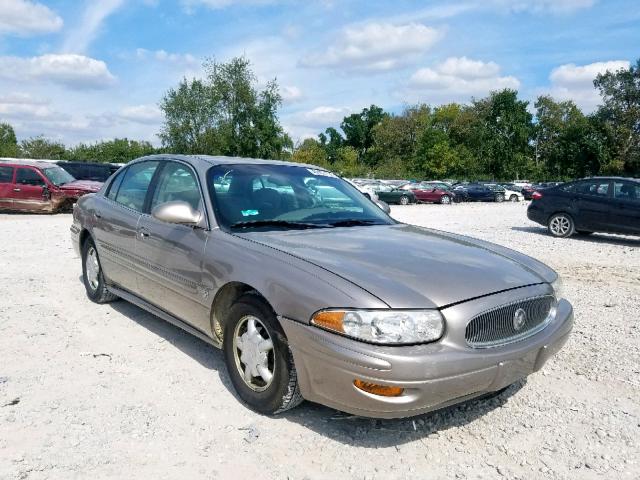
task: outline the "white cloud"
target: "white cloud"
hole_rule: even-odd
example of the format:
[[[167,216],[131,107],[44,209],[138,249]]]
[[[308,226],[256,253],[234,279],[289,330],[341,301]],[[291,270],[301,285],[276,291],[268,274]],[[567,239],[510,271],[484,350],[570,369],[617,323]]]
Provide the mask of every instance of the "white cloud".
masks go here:
[[[303,93],[302,93],[301,89],[295,86],[289,86],[285,85],[280,87],[280,93],[285,104],[289,104],[301,101],[304,97]]]
[[[134,106],[128,106],[121,109],[119,116],[124,119],[132,122],[146,124],[159,124],[162,120],[162,113],[156,105],[136,105]]]
[[[164,50],[163,49],[152,51],[142,48],[138,48],[136,51],[136,58],[142,60],[147,60],[152,59],[161,62],[189,65],[197,65],[199,63],[196,57],[188,53],[184,54],[178,53],[171,53]]]
[[[346,107],[319,106],[308,111],[302,112],[294,116],[293,121],[297,125],[306,127],[323,129],[332,125],[338,125],[343,119],[343,118],[351,113],[351,109]]]
[[[409,80],[409,87],[413,90],[425,93],[436,93],[438,98],[447,99],[467,98],[471,96],[477,96],[486,94],[493,90],[498,90],[506,88],[517,89],[520,85],[518,79],[512,76],[500,76],[500,67],[495,63],[468,59],[467,57],[451,57],[431,68],[423,68],[415,72]]]
[[[63,51],[75,53],[84,53],[99,33],[101,27],[106,18],[125,4],[124,0],[101,0],[99,1],[89,1],[77,26],[69,31],[63,46]]]
[[[20,81],[28,80],[42,82],[50,82],[77,89],[94,89],[105,88],[115,83],[115,78],[109,71],[106,64],[102,61],[81,55],[69,54],[49,54],[40,56],[27,58],[8,56],[0,57],[0,76],[11,80]]]
[[[31,1],[25,0],[0,0],[0,34],[15,34],[21,36],[27,36],[55,32],[61,29],[64,21],[54,12],[45,5]]]
[[[6,95],[0,96],[0,118],[14,120],[45,120],[52,117],[53,113],[49,105],[49,102],[44,100],[35,98],[28,94],[22,93],[12,93]]]
[[[615,61],[599,62],[580,66],[573,64],[565,64],[553,69],[549,77],[551,83],[551,87],[547,93],[551,94],[554,98],[561,100],[572,100],[585,111],[591,111],[595,109],[601,100],[599,93],[594,87],[593,82],[597,75],[609,71],[615,72],[620,69],[628,69],[630,65],[630,61],[620,60]]]
[[[409,23],[400,25],[388,23],[371,22],[360,25],[353,25],[345,28],[334,43],[323,52],[310,54],[301,60],[302,66],[315,67],[328,67],[352,70],[384,71],[403,66],[414,60],[429,49],[443,35],[439,30],[417,23]]]
[[[184,5],[188,12],[192,12],[195,7],[201,6],[213,9],[221,9],[233,6],[261,6],[279,3],[278,0],[183,0],[182,3]]]
[[[500,8],[515,12],[521,12],[544,13],[548,12],[556,14],[563,14],[572,13],[578,10],[592,7],[596,0],[490,0],[490,4]],[[486,5],[486,0],[480,3]]]

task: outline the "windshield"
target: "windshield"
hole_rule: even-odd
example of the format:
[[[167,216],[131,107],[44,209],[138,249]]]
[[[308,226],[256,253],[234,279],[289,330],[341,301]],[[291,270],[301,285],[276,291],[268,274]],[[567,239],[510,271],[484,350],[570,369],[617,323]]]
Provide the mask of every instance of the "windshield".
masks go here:
[[[232,229],[258,228],[262,229],[291,228],[322,228],[348,226],[391,224],[396,223],[353,186],[329,172],[317,169],[283,165],[257,164],[216,165],[208,171],[207,182],[220,225]]]
[[[43,169],[44,174],[50,182],[57,186],[58,186],[74,181],[75,179],[74,177],[61,167],[51,167]]]

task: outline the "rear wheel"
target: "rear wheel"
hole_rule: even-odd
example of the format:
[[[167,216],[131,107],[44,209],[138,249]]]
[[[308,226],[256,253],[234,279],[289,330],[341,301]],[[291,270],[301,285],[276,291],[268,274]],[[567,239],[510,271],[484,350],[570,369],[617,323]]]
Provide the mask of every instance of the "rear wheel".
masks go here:
[[[516,195],[514,194],[510,196],[510,201],[513,202],[517,202],[519,201],[519,197]]]
[[[440,203],[443,204],[451,204],[451,198],[447,195],[443,195],[440,199]]]
[[[232,306],[224,330],[223,348],[228,372],[235,389],[239,396],[251,409],[264,414],[276,414],[294,407],[303,401],[299,388],[293,357],[279,322],[269,306],[257,296],[249,294],[242,297]]]
[[[505,199],[504,195],[502,194],[497,194],[495,197],[495,201],[499,203],[503,202]]]
[[[400,199],[400,204],[403,205],[408,205],[409,203],[409,199],[406,195],[402,195]]]
[[[549,220],[548,225],[549,232],[555,237],[564,238],[569,237],[575,233],[575,225],[572,217],[567,214],[563,213],[557,213],[552,216]]]
[[[94,302],[100,304],[109,302],[117,299],[117,296],[108,291],[102,270],[97,250],[93,239],[88,238],[83,245],[82,254],[83,276],[83,280],[88,297]]]

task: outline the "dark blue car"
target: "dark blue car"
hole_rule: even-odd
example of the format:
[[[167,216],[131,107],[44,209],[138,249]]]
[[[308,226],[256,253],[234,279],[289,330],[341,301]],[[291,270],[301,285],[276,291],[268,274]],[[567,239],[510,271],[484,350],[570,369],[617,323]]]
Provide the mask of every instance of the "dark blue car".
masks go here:
[[[460,185],[454,188],[455,195],[461,195],[461,198],[465,201],[488,201],[503,202],[505,199],[504,189],[494,186],[489,186],[481,184],[469,184],[465,185]]]
[[[640,235],[640,180],[631,178],[613,177],[595,177],[567,183],[535,192],[527,213],[529,219],[548,227],[550,233],[557,237],[569,237],[575,233],[586,234],[601,232]]]

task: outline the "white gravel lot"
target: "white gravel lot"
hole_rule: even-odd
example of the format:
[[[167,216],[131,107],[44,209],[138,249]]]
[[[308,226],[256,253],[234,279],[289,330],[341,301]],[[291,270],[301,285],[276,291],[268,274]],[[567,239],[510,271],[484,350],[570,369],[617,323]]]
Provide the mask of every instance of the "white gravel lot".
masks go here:
[[[617,478],[640,479],[640,239],[603,235],[557,240],[526,219],[526,204],[502,204],[394,206],[392,214],[399,220],[475,236],[514,248],[546,262],[564,276],[566,295],[574,304],[576,319],[575,331],[565,348],[538,373],[494,399],[476,401],[412,419],[379,421],[352,417],[309,402],[277,418],[257,415],[241,404],[232,393],[221,353],[169,324],[123,301],[98,306],[87,300],[80,279],[80,259],[74,258],[69,239],[70,216],[0,215],[0,479],[149,478],[321,479],[350,478],[410,479],[417,478]]]

